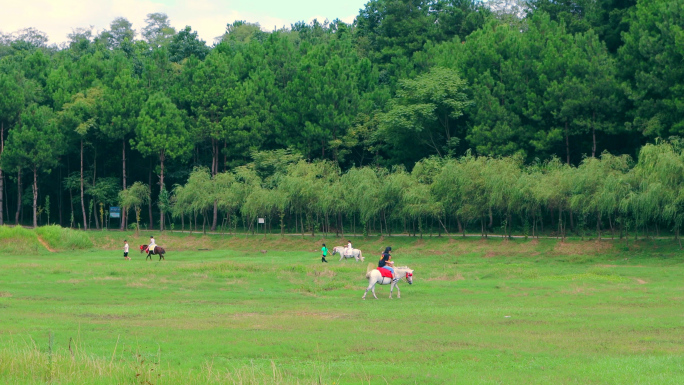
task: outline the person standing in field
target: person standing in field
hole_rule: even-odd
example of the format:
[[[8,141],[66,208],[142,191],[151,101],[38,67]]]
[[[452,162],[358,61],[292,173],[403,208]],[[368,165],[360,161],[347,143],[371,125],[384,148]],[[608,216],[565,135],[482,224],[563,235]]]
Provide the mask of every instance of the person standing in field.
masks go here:
[[[130,260],[130,257],[128,256],[129,250],[129,245],[127,241],[128,240],[124,240],[124,259],[126,260]]]
[[[325,244],[322,244],[322,248],[321,250],[322,254],[322,258],[321,262],[329,263],[328,262],[326,259],[326,255],[327,257],[328,250]]]

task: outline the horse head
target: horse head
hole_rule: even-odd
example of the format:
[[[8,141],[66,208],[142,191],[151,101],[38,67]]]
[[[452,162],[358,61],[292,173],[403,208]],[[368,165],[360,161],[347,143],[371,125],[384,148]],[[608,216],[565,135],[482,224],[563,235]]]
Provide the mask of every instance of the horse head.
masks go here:
[[[148,247],[148,245],[140,245],[140,252],[142,253],[143,251],[147,251]]]
[[[404,277],[409,285],[413,283],[413,274],[414,270],[411,269],[406,266],[403,266],[395,268],[399,274],[404,274]],[[397,275],[398,278],[401,278],[401,275]]]
[[[410,270],[405,273],[406,282],[407,281],[410,285],[412,284],[413,276],[413,270]]]
[[[337,246],[335,246],[334,248],[333,246],[332,253],[333,257],[337,252],[338,254]]]

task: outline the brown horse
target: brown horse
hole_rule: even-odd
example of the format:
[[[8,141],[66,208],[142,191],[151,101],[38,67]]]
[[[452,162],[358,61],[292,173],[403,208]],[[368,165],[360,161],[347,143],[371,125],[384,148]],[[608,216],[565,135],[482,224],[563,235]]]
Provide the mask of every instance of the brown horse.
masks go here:
[[[146,259],[147,261],[148,257],[151,261],[151,255],[154,254],[159,255],[159,258],[160,262],[163,258],[165,260],[164,256],[165,252],[165,249],[159,246],[155,246],[154,250],[152,251],[148,250],[149,246],[147,245],[140,245],[140,250],[141,254],[144,251],[148,253]]]

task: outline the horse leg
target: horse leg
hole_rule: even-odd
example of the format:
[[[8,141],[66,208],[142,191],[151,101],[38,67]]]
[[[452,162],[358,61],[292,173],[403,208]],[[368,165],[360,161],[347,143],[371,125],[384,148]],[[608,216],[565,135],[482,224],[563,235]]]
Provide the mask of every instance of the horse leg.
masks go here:
[[[370,283],[370,279],[369,281],[369,285],[367,289],[365,291],[363,297],[362,295],[362,300],[365,300],[367,292],[371,289],[372,285]]]
[[[397,297],[399,300],[400,296],[400,290],[397,283],[396,285],[395,283],[395,285],[397,289]]]
[[[395,286],[395,282],[392,282],[390,286],[390,291],[389,298],[392,299],[392,296],[393,290]]]

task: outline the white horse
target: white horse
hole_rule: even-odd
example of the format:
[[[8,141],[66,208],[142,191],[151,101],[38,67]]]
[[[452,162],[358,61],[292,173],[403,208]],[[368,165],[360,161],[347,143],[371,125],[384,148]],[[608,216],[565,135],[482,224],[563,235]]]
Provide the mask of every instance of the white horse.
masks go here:
[[[400,279],[405,278],[408,284],[412,284],[413,276],[413,270],[405,266],[394,268],[396,279],[392,280],[391,278],[383,277],[377,267],[367,272],[366,277],[369,281],[369,286],[365,291],[362,299],[365,299],[367,293],[370,289],[376,300],[377,298],[374,288],[376,283],[383,285],[391,284],[389,298],[392,299],[392,291],[395,286],[397,289],[397,298],[400,298],[400,291],[398,285],[397,285]]]
[[[364,258],[361,251],[358,249],[352,249],[350,254],[347,247],[341,246],[334,246],[332,253],[333,257],[336,253],[340,253],[340,262],[342,259],[349,258],[349,259],[354,258],[357,262],[359,261],[363,262]]]

